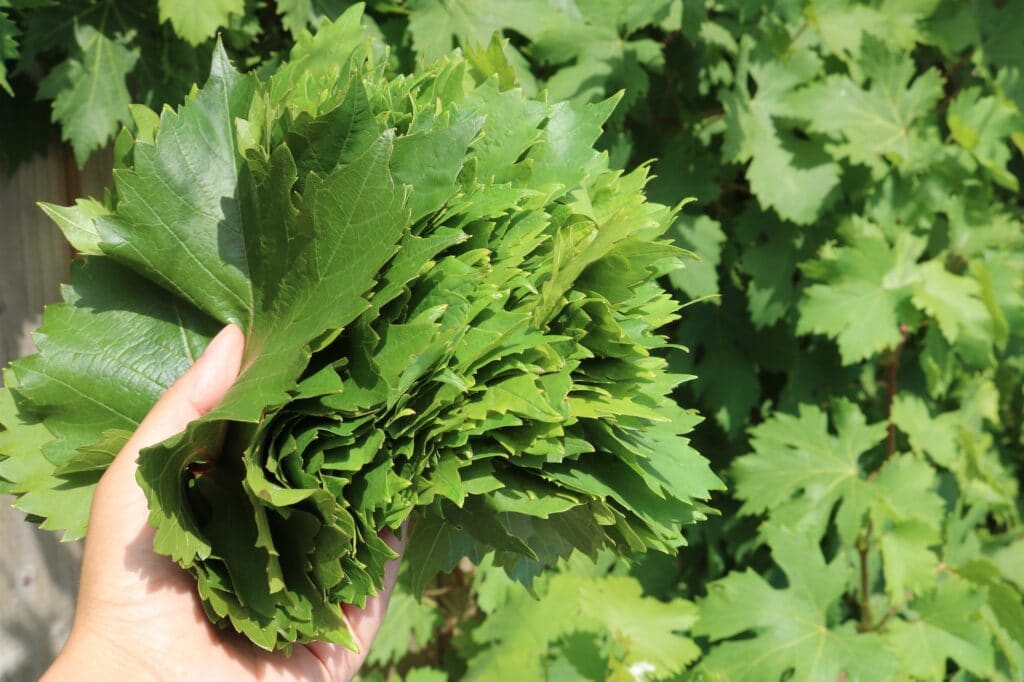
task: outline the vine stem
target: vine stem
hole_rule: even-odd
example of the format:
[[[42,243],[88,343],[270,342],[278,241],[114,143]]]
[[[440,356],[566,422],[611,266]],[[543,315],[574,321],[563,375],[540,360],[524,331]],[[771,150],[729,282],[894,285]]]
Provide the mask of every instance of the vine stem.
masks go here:
[[[872,531],[872,524],[869,519],[865,532],[858,538],[857,548],[860,568],[860,622],[857,628],[859,632],[867,632],[874,628],[870,605],[870,592],[868,562],[868,555],[870,548],[870,539]]]
[[[892,415],[894,401],[897,391],[897,381],[901,352],[907,339],[909,329],[906,324],[901,324],[899,328],[900,337],[897,346],[892,352],[890,361],[887,370],[887,380],[886,384],[887,394],[887,436],[886,455],[887,459],[892,457],[896,449],[896,430]]]
[[[891,608],[876,625],[873,621],[870,604],[870,582],[868,558],[873,525],[869,518],[865,531],[858,539],[857,546],[860,574],[860,621],[857,631],[864,632],[875,630],[885,624],[894,613]],[[899,326],[899,340],[896,346],[891,352],[888,364],[886,380],[887,420],[886,459],[891,459],[896,451],[896,428],[893,417],[893,407],[896,394],[901,352],[906,342],[910,329],[905,323]],[[868,476],[869,481],[874,480],[880,470],[881,465]]]

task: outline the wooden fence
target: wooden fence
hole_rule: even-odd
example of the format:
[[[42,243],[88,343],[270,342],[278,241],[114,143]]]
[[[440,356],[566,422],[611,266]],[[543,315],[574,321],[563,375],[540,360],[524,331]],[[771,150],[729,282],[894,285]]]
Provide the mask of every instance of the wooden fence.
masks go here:
[[[34,159],[10,176],[0,175],[0,366],[33,351],[31,332],[40,324],[43,305],[59,299],[60,284],[66,281],[73,252],[58,231],[35,204],[40,201],[68,204],[82,194],[102,197],[102,188],[109,182],[110,154],[97,154],[86,168],[79,172],[63,147],[55,146],[47,157]],[[37,680],[62,646],[72,621],[81,552],[80,543],[62,543],[56,534],[41,531],[25,521],[22,513],[10,507],[10,497],[0,497],[0,681],[17,682]]]

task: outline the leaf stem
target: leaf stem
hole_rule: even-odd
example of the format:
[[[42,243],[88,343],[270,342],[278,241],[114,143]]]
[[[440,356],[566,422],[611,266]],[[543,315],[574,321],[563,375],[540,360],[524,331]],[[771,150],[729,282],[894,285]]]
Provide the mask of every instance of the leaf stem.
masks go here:
[[[904,608],[912,597],[913,596],[911,592],[907,592],[904,599],[897,604],[892,605],[875,625],[871,629],[875,631],[881,630],[891,618]]]

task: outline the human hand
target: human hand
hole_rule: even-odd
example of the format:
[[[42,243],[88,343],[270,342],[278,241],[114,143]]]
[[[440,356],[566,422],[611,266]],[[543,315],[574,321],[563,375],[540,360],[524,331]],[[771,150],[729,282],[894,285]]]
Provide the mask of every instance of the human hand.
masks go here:
[[[218,334],[195,364],[161,397],[101,478],[92,505],[75,617],[69,641],[43,679],[47,682],[61,680],[204,680],[350,680],[357,672],[380,625],[398,573],[398,558],[388,564],[383,592],[367,601],[365,609],[342,607],[359,648],[359,654],[329,643],[297,644],[291,656],[261,650],[234,633],[217,628],[206,618],[192,578],[168,558],[152,550],[154,531],[148,524],[147,500],[135,479],[139,449],[158,443],[184,429],[187,424],[213,409],[226,393],[239,373],[244,340],[240,329],[230,325]],[[384,539],[400,554],[404,544],[388,533]]]

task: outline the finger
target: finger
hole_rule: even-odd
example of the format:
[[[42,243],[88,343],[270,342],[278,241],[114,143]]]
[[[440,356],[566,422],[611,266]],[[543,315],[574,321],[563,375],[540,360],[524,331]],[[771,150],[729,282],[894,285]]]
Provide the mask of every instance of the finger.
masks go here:
[[[396,582],[398,577],[401,557],[404,551],[406,534],[404,530],[400,541],[390,530],[386,530],[381,533],[382,538],[399,556],[386,564],[382,590],[372,597],[368,598],[364,608],[360,609],[345,605],[343,609],[357,642],[364,657],[382,622]]]
[[[153,407],[126,445],[124,451],[137,453],[141,449],[158,443],[182,431],[191,422],[207,413],[217,406],[236,379],[240,368],[244,339],[241,331],[236,325],[228,325],[217,334],[200,357],[163,395]]]
[[[183,430],[188,424],[214,408],[224,396],[236,378],[239,371],[244,341],[241,331],[237,326],[228,325],[212,340],[198,360],[165,392],[143,420],[102,477],[95,496],[90,521],[90,527],[108,529],[130,525],[132,534],[137,533],[140,519],[143,524],[149,512],[145,497],[135,480],[138,453],[141,449],[158,443]]]
[[[349,681],[363,664],[373,641],[381,625],[398,577],[401,558],[404,551],[407,537],[407,523],[402,526],[401,540],[389,530],[382,531],[381,536],[385,541],[399,556],[386,563],[382,589],[374,596],[367,599],[365,606],[361,609],[346,605],[342,608],[358,647],[358,652],[353,652],[342,646],[323,642],[314,642],[306,646],[320,659],[331,674],[333,680]]]

